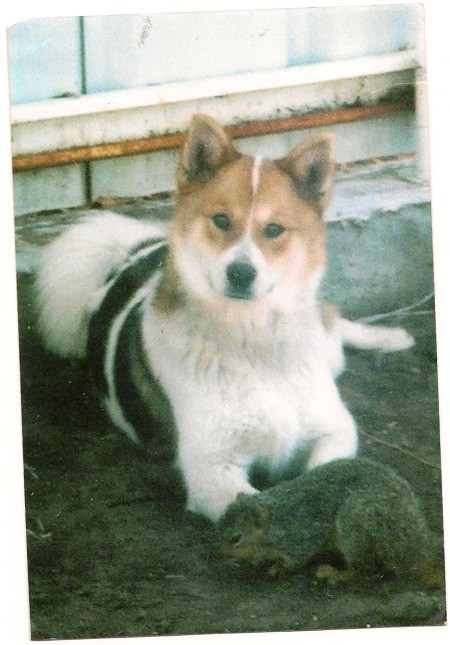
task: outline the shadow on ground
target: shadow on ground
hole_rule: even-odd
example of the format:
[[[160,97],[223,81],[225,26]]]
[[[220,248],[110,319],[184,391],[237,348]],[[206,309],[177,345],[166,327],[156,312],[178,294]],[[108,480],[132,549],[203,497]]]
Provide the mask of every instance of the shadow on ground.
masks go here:
[[[214,550],[216,536],[207,522],[184,511],[184,492],[163,450],[157,446],[145,453],[134,448],[108,424],[93,396],[82,364],[61,362],[43,351],[36,340],[30,296],[30,276],[19,276],[20,331],[30,599],[33,639],[53,639],[327,629],[444,624],[445,618],[444,589],[421,589],[410,583],[387,580],[330,585],[315,579],[313,570],[279,579],[247,578],[238,571],[226,571]],[[417,345],[410,351],[384,356],[370,352],[348,353],[348,369],[340,381],[342,395],[361,427],[361,455],[389,464],[410,481],[421,501],[431,528],[442,535],[442,516],[434,319],[432,313],[404,318],[400,322],[416,335]]]

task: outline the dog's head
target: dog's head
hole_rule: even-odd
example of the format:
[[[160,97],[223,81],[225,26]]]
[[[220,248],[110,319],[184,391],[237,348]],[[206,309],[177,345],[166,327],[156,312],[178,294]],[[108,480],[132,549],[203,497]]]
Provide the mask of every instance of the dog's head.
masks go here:
[[[172,253],[176,271],[186,290],[207,301],[225,300],[246,303],[264,300],[281,305],[309,292],[315,292],[325,264],[325,236],[322,212],[328,200],[333,174],[333,136],[328,134],[315,135],[296,146],[286,157],[274,161],[242,155],[234,146],[221,126],[205,115],[198,115],[193,118],[179,162],[177,178],[178,201],[172,229]]]

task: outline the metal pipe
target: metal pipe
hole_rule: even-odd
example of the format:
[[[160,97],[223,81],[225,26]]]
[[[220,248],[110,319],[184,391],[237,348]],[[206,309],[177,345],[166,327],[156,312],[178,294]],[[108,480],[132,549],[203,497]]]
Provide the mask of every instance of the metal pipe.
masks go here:
[[[91,146],[87,146],[33,154],[18,155],[13,158],[13,172],[31,170],[40,168],[128,156],[179,148],[184,143],[184,133],[179,132],[160,136]],[[262,121],[255,121],[226,127],[228,134],[233,138],[243,138],[288,132],[301,129],[330,126],[335,124],[363,120],[380,117],[407,110],[413,107],[407,102],[387,102],[374,105],[352,107],[285,118]]]

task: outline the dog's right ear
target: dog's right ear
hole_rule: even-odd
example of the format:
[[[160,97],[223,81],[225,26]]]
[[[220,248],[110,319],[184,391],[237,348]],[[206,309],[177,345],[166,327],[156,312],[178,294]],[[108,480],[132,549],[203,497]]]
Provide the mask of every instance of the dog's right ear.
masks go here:
[[[222,127],[212,118],[203,114],[197,114],[192,119],[185,143],[180,156],[177,173],[177,179],[178,189],[182,189],[191,183],[196,182],[204,183],[210,180],[222,166],[240,157],[240,153],[236,149]]]

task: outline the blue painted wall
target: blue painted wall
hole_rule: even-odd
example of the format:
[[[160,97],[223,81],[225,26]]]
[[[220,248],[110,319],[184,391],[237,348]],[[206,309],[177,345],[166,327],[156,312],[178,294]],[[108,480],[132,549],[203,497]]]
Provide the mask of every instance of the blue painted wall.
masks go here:
[[[413,47],[418,14],[422,6],[416,4],[334,8],[219,12],[51,18],[34,20],[14,25],[9,32],[9,55],[11,98],[13,105],[60,97],[197,79],[220,75],[280,69],[285,67],[396,51]],[[171,151],[146,155],[16,173],[14,180],[15,208],[17,214],[80,205],[89,197],[143,195],[172,189],[176,154]],[[411,152],[415,147],[415,122],[413,113],[405,113],[384,119],[335,126],[338,161],[346,161]],[[265,145],[284,149],[291,139],[289,135],[266,137]],[[253,139],[245,143],[251,148],[264,142]],[[234,101],[229,97],[231,111]]]
[[[340,8],[247,11],[56,18],[33,20],[13,26],[10,30],[10,62],[11,98],[13,103],[37,101],[69,94],[90,93],[237,73],[278,69],[289,66],[396,51],[414,46],[414,18],[420,5],[384,5]]]
[[[82,76],[81,19],[71,17],[69,18],[48,18],[29,21],[15,25],[9,29],[9,53],[10,95],[12,104],[43,100],[64,95],[77,95],[82,93]]]

